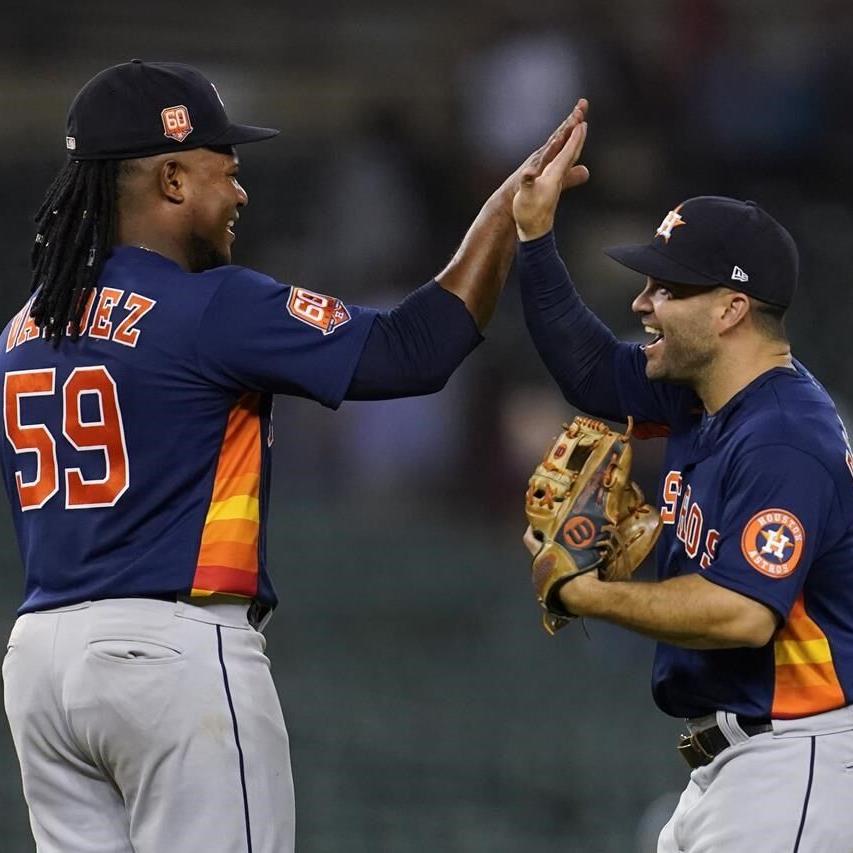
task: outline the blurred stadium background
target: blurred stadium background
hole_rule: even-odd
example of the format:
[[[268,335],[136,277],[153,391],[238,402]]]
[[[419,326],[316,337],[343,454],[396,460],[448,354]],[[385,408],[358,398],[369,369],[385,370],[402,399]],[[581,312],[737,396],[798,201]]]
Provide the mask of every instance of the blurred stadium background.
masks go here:
[[[558,225],[560,246],[585,300],[624,338],[641,333],[628,308],[640,280],[601,255],[605,244],[648,238],[666,211],[688,196],[709,193],[756,199],[792,230],[802,252],[801,288],[788,321],[796,353],[827,386],[844,414],[848,411],[853,252],[853,111],[853,8],[844,0],[778,3],[767,0],[540,0],[530,3],[478,0],[417,4],[315,0],[311,3],[89,2],[74,4],[5,0],[0,35],[0,179],[8,215],[0,236],[3,317],[16,311],[28,290],[32,215],[63,157],[64,111],[79,87],[100,68],[132,58],[189,61],[215,80],[233,118],[282,128],[278,140],[244,149],[241,179],[252,200],[240,222],[235,261],[356,303],[390,306],[441,269],[485,197],[583,93],[592,103],[586,161],[593,179],[564,200]],[[485,341],[438,397],[376,404],[347,404],[334,414],[306,401],[279,398],[269,560],[283,604],[267,631],[269,651],[292,739],[301,853],[407,853],[411,851],[571,851],[647,853],[688,773],[672,747],[679,724],[654,709],[647,687],[652,644],[601,624],[574,625],[552,640],[539,630],[522,544],[522,494],[529,471],[570,412],[527,339],[515,285],[511,281]],[[5,724],[0,732],[0,851],[32,850],[12,745]],[[10,629],[23,584],[11,526],[2,514],[0,632]],[[653,494],[661,448],[649,442],[638,449],[640,479]]]

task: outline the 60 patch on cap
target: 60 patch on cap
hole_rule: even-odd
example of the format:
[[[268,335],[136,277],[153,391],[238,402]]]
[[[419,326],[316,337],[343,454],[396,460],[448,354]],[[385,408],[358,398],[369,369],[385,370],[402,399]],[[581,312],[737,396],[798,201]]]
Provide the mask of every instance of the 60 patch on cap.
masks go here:
[[[164,135],[180,143],[193,131],[192,125],[187,107],[183,105],[175,105],[177,106],[167,107],[161,111],[161,118],[164,130]]]
[[[755,514],[746,525],[743,532],[741,542],[742,553],[746,559],[756,570],[769,577],[779,579],[791,575],[797,567],[803,551],[805,536],[802,524],[792,513],[782,509],[770,508]]]

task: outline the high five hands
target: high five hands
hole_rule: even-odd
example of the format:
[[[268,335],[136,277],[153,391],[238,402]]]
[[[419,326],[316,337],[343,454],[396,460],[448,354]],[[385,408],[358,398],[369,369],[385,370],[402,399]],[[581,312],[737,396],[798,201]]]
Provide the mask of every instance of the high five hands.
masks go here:
[[[552,229],[556,207],[562,191],[585,183],[590,176],[586,166],[578,164],[587,134],[586,113],[589,105],[586,99],[581,98],[573,111],[551,136],[544,146],[532,155],[519,170],[519,179],[513,202],[513,213],[520,241],[529,241],[545,235]]]

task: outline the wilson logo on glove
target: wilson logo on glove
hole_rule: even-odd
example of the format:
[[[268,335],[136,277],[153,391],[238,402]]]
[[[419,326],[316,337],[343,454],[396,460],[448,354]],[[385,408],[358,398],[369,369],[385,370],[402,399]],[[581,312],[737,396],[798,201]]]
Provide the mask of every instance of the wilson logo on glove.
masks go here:
[[[593,522],[588,518],[584,516],[577,516],[567,520],[563,526],[562,531],[563,538],[570,547],[582,549],[588,547],[593,544],[596,538],[597,529]]]

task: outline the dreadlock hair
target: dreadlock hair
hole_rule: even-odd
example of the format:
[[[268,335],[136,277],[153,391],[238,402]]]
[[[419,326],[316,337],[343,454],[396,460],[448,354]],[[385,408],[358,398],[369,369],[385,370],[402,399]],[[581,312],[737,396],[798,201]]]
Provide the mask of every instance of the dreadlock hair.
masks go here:
[[[115,241],[117,217],[117,178],[121,161],[111,160],[78,161],[69,160],[53,181],[35,218],[37,231],[31,255],[32,278],[30,291],[36,294],[29,312],[44,337],[57,346],[67,331],[73,341],[79,337],[82,314]]]

